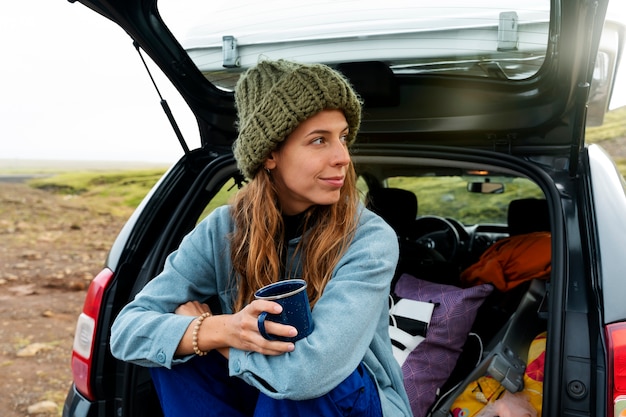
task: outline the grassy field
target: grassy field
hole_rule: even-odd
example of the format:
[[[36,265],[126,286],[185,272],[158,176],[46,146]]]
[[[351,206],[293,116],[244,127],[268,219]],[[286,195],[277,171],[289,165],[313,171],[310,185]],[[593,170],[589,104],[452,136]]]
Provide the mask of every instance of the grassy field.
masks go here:
[[[96,208],[98,212],[104,212],[119,216],[128,216],[139,204],[165,171],[157,169],[148,169],[144,170],[98,171],[73,171],[60,173],[46,177],[33,179],[28,182],[32,187],[64,195],[68,198],[79,198],[87,207]]]
[[[163,173],[163,170],[130,170],[126,171],[94,172],[83,171],[63,173],[50,177],[31,180],[30,186],[63,194],[69,197],[76,196],[89,206],[97,206],[98,212],[106,212],[116,215],[128,215],[137,206]],[[506,215],[506,208],[510,199],[517,198],[511,194],[518,194],[525,196],[542,194],[535,185],[521,179],[505,183],[506,190],[505,194],[482,195],[466,192],[467,183],[456,178],[448,180],[454,184],[441,184],[447,179],[437,178],[421,178],[412,184],[405,178],[396,180],[391,186],[409,189],[420,195],[420,211],[438,213],[456,218],[469,224],[484,221],[492,221]],[[202,217],[218,206],[226,204],[237,188],[226,184],[206,209]],[[620,164],[621,172],[626,174],[626,160]],[[447,208],[447,212],[441,212],[443,207]],[[445,188],[445,195],[440,194]],[[505,216],[499,220],[506,221]],[[446,204],[441,204],[444,199]]]
[[[596,143],[616,138],[626,137],[626,106],[625,106],[618,109],[608,112],[605,117],[604,122],[601,126],[587,128],[585,139],[587,143]]]
[[[146,170],[130,170],[102,172],[80,171],[62,173],[49,177],[31,180],[30,185],[42,189],[68,195],[80,195],[86,198],[97,197],[103,197],[129,207],[136,207],[147,193],[163,174],[165,171],[161,169],[150,169]]]
[[[101,211],[106,211],[115,214],[125,213],[136,207],[164,173],[165,169],[148,169],[144,170],[131,170],[102,172],[76,171],[61,173],[48,177],[29,180],[29,186],[70,196],[78,196],[89,205],[98,205]],[[236,188],[227,183],[211,202],[207,208],[207,213],[216,207],[226,204]]]

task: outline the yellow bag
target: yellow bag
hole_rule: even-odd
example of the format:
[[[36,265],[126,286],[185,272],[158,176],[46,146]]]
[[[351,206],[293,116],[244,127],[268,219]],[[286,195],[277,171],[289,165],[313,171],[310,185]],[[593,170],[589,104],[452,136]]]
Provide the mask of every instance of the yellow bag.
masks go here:
[[[470,383],[454,402],[450,412],[453,417],[462,417],[493,416],[502,415],[503,410],[512,411],[513,415],[528,416],[541,416],[542,398],[545,359],[546,333],[544,332],[535,338],[531,344],[528,354],[528,363],[524,375],[524,387],[522,391],[514,394],[508,392],[500,383],[489,376],[483,376]]]

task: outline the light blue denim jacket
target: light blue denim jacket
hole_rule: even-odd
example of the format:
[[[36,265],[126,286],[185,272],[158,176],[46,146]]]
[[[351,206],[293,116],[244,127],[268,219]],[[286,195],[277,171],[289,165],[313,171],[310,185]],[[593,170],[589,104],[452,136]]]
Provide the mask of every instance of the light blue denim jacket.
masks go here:
[[[398,255],[398,246],[395,232],[378,216],[361,206],[357,232],[349,248],[334,270],[333,275],[312,312],[315,328],[311,335],[297,342],[295,351],[277,356],[269,356],[231,348],[229,355],[230,374],[241,378],[272,398],[299,400],[314,398],[324,395],[346,378],[362,360],[374,377],[378,387],[384,416],[411,416],[410,408],[403,383],[401,369],[393,356],[388,331],[388,294]],[[214,211],[183,239],[179,248],[168,257],[162,273],[154,279],[122,310],[112,326],[111,349],[114,357],[145,366],[172,366],[191,357],[175,357],[175,350],[193,317],[172,314],[177,306],[191,300],[204,300],[218,294],[223,313],[232,313],[231,266],[228,237],[234,228],[228,205]],[[292,252],[300,238],[288,242]]]

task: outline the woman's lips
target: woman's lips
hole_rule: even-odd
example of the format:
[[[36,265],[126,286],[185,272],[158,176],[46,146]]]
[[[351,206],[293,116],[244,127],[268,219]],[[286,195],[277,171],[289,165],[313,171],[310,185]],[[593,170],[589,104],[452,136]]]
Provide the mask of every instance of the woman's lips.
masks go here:
[[[328,184],[333,187],[340,188],[343,186],[344,182],[344,177],[340,176],[342,177],[332,177],[322,178],[322,180]]]

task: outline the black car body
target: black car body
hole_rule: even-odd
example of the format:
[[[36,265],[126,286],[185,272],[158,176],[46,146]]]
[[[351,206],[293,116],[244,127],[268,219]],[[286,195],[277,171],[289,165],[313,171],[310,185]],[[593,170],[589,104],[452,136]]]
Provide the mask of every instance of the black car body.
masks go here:
[[[514,234],[513,223],[525,225],[522,234],[542,229],[551,233],[551,269],[538,290],[529,284],[514,292],[497,294],[488,307],[499,309],[480,313],[473,329],[484,334],[485,359],[500,349],[528,347],[527,331],[547,330],[543,393],[543,416],[618,416],[626,405],[626,305],[625,301],[626,185],[611,159],[599,146],[583,144],[587,124],[602,122],[625,35],[623,26],[605,20],[607,0],[549,0],[518,6],[501,2],[453,2],[454,10],[468,13],[463,19],[449,15],[450,7],[390,3],[328,2],[321,6],[273,1],[253,7],[227,1],[222,10],[198,9],[208,2],[180,2],[181,15],[173,12],[177,2],[149,0],[77,0],[123,27],[140,51],[154,61],[181,94],[197,118],[201,146],[191,151],[174,123],[183,154],[140,205],[115,240],[102,271],[92,282],[77,327],[72,362],[74,381],[63,410],[64,417],[155,416],[161,413],[147,370],[114,359],[109,350],[110,327],[117,313],[162,267],[166,257],[205,214],[245,182],[237,170],[231,148],[237,130],[232,88],[239,74],[262,56],[326,63],[345,73],[365,101],[362,127],[352,153],[365,197],[382,188],[407,188],[420,200],[409,220],[401,223],[399,213],[411,202],[388,200],[393,204],[371,205],[396,228],[402,245],[399,271],[452,283],[493,244]],[[541,200],[541,209],[528,205],[514,219],[512,201]],[[465,380],[475,367],[462,354],[457,369],[468,368],[457,380]],[[447,416],[445,396],[430,410],[436,415]],[[185,16],[198,22],[184,33]],[[528,299],[533,306],[522,311]]]

